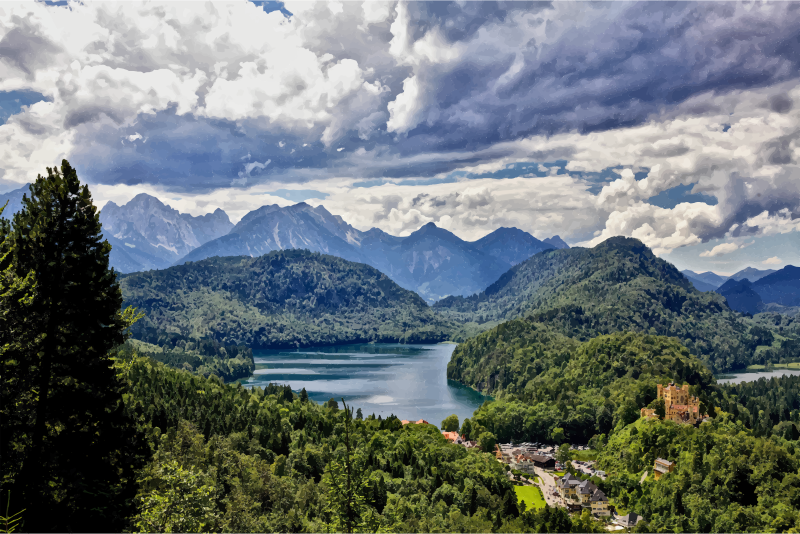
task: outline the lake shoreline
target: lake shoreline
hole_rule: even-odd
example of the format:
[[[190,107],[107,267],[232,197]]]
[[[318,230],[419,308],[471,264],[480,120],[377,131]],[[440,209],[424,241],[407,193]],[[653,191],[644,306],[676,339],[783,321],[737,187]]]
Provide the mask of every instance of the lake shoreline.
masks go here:
[[[342,398],[356,409],[361,408],[364,416],[373,414],[385,417],[392,415],[409,420],[424,419],[436,425],[447,416],[455,413],[462,422],[485,402],[495,400],[469,387],[447,378],[446,370],[456,343],[422,344],[365,343],[359,344],[331,345],[285,349],[253,349],[253,359],[256,366],[253,374],[242,382],[245,387],[263,387],[269,384],[288,384],[293,391],[306,390],[311,400],[322,404],[333,398],[340,403]]]

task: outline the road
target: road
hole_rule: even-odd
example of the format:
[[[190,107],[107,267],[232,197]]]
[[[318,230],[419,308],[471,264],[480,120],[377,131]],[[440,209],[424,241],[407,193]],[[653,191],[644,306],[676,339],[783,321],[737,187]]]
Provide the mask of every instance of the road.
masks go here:
[[[557,492],[555,482],[552,476],[542,469],[535,466],[536,475],[540,478],[541,482],[539,485],[542,491],[546,503],[552,507],[565,507],[561,497],[552,493]]]

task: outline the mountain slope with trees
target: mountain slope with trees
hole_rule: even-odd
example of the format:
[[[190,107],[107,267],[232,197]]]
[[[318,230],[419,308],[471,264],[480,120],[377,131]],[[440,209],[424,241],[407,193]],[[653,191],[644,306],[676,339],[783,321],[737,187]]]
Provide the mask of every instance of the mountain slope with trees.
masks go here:
[[[525,317],[527,322],[545,324],[562,335],[584,341],[596,336],[621,331],[629,331],[676,337],[714,371],[737,369],[753,363],[757,340],[748,335],[751,325],[729,308],[720,294],[700,292],[671,264],[657,257],[637,239],[614,237],[590,249],[580,248],[542,252],[511,269],[482,293],[468,297],[451,297],[435,304],[434,310],[456,321],[483,323]]]
[[[316,253],[294,249],[274,252],[256,258],[240,257],[212,258],[163,270],[132,274],[122,278],[121,285],[125,303],[141,310],[146,316],[133,327],[133,338],[153,344],[192,350],[203,339],[210,339],[223,346],[243,345],[252,348],[275,348],[376,341],[417,343],[447,340],[453,327],[447,320],[434,314],[419,296],[400,287],[386,276],[370,266]]]
[[[713,376],[703,364],[675,339],[627,332],[601,336],[583,343],[561,336],[545,326],[537,324],[526,326],[522,320],[512,321],[459,345],[448,366],[448,378],[455,379],[502,399],[483,406],[475,412],[472,422],[495,434],[501,440],[587,443],[595,435],[608,435],[618,423],[628,424],[639,418],[639,409],[652,403],[656,396],[656,384],[673,381],[692,384],[695,395],[714,383]]]

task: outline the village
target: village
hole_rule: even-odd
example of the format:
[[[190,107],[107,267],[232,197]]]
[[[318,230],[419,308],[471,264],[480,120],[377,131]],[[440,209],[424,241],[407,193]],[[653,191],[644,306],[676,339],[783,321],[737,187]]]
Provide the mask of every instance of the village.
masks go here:
[[[607,473],[596,468],[595,456],[597,452],[584,445],[532,443],[496,443],[494,452],[496,460],[505,464],[509,479],[517,486],[518,499],[537,507],[549,506],[566,508],[572,513],[580,514],[587,511],[597,519],[607,521],[607,531],[628,531],[645,519],[633,512],[620,514],[597,484],[607,478]],[[640,417],[645,419],[659,417],[680,424],[696,425],[708,419],[701,411],[699,399],[689,394],[689,384],[679,386],[673,383],[657,386],[657,399],[664,400],[664,414],[659,414],[655,409],[645,408],[640,409]],[[656,481],[664,475],[674,471],[676,463],[662,458],[657,458],[651,469],[643,473],[640,483],[644,482],[651,472]],[[457,432],[442,431],[443,436],[452,442],[470,449],[479,447],[477,442],[463,439]],[[416,423],[428,423],[422,419]]]

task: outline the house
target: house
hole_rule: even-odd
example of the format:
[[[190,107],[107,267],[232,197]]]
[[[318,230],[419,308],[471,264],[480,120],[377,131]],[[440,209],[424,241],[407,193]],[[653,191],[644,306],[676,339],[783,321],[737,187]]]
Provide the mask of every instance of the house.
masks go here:
[[[675,467],[675,463],[661,458],[657,458],[654,463],[654,471],[655,479],[658,480],[664,474],[669,473],[673,471]]]
[[[460,444],[462,440],[458,433],[454,431],[452,432],[443,431],[442,434],[446,439],[452,442]]]
[[[608,499],[604,493],[600,489],[596,489],[590,498],[591,511],[593,515],[602,516],[609,516],[610,514],[608,503]]]
[[[556,484],[559,493],[562,499],[566,499],[576,497],[577,488],[582,481],[570,473],[566,473]]]
[[[673,382],[666,385],[657,384],[657,398],[664,400],[665,410],[665,414],[664,419],[680,423],[684,423],[695,424],[700,422],[707,416],[700,413],[700,400],[696,397],[692,397],[689,393],[689,385],[685,384],[681,387],[676,386]],[[642,408],[639,415],[644,418],[655,417],[655,409]]]
[[[591,505],[590,500],[591,497],[598,488],[594,483],[589,480],[585,480],[580,483],[576,491],[578,497],[582,505],[588,507]]]
[[[618,517],[617,522],[619,525],[625,528],[631,528],[635,527],[638,522],[643,518],[635,513],[630,513],[624,516]]]
[[[479,443],[477,441],[467,440],[468,441],[463,441],[462,445],[469,449],[470,448],[475,448],[479,447]]]
[[[519,454],[512,457],[512,461],[510,463],[510,468],[518,470],[534,475],[535,473],[536,462],[533,459],[533,457],[525,454]]]
[[[546,469],[552,469],[556,466],[556,462],[554,458],[541,455],[531,455],[530,458],[533,463],[535,467]]]

